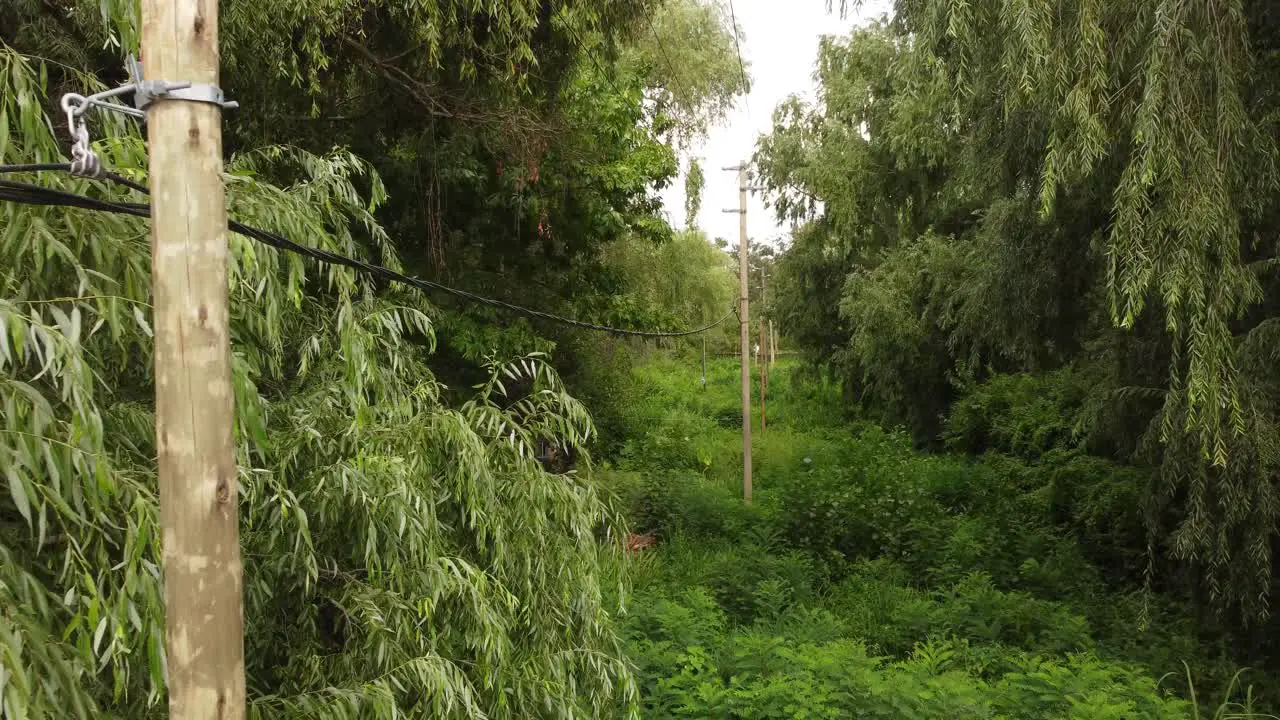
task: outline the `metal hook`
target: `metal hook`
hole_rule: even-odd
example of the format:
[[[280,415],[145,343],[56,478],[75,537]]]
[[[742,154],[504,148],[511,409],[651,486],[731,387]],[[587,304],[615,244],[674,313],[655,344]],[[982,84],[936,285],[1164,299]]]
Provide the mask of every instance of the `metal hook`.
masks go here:
[[[89,98],[75,93],[68,93],[61,98],[60,105],[66,114],[68,131],[72,139],[70,171],[73,175],[94,178],[101,177],[102,171],[100,159],[92,149],[86,122],[82,116],[89,105]]]
[[[145,121],[147,106],[158,99],[189,101],[209,103],[227,109],[239,107],[237,103],[225,100],[221,89],[213,85],[199,84],[183,81],[143,80],[143,64],[131,55],[125,63],[132,82],[125,85],[86,96],[76,93],[66,93],[61,97],[60,106],[66,115],[69,133],[73,139],[71,170],[73,174],[95,178],[101,175],[102,169],[99,157],[93,152],[84,116],[91,107],[95,106]],[[134,107],[107,101],[113,98],[130,93],[134,95]]]

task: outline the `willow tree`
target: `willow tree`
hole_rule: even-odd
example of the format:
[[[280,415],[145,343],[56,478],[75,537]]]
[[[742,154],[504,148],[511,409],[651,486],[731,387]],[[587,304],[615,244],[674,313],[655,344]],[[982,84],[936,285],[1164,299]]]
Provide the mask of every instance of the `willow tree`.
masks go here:
[[[451,0],[441,2],[324,0],[286,4],[231,0],[221,4],[222,86],[244,109],[224,117],[225,147],[232,152],[285,143],[318,154],[342,146],[371,163],[389,188],[378,215],[414,273],[485,294],[606,323],[620,323],[628,309],[613,306],[612,293],[598,283],[601,249],[637,233],[657,243],[670,237],[656,190],[676,174],[671,103],[660,111],[650,99],[662,83],[658,68],[633,60],[632,43],[651,37],[659,0],[588,0],[584,2]],[[136,45],[136,0],[65,0],[55,3],[21,1],[0,6],[0,37],[22,52],[96,72],[108,82],[118,81],[122,57]],[[471,384],[481,376],[480,358],[497,341],[510,353],[545,347],[565,336],[550,325],[517,322],[442,299],[437,328],[444,356],[464,360],[438,370],[453,384]],[[692,112],[707,105],[699,94],[719,91],[718,85],[702,83],[680,93]],[[702,37],[691,49],[725,46]],[[709,26],[729,41],[724,26]]]
[[[711,126],[725,120],[738,95],[749,91],[749,77],[737,50],[742,34],[741,29],[734,24],[728,6],[719,0],[664,0],[657,4],[654,12],[639,23],[624,46],[621,58],[624,66],[631,67],[645,79],[646,91],[654,100],[655,110],[670,130],[678,147],[683,150],[689,142],[705,134]]]
[[[1154,397],[1147,439],[1160,467],[1160,483],[1151,490],[1151,521],[1157,540],[1194,567],[1219,605],[1254,619],[1267,615],[1275,565],[1271,556],[1280,506],[1280,400],[1273,375],[1280,294],[1276,277],[1280,48],[1280,25],[1270,2],[1247,0],[1207,3],[1179,1],[899,0],[890,24],[827,43],[819,68],[824,90],[822,106],[784,109],[776,134],[761,147],[762,174],[772,183],[780,210],[817,219],[815,243],[832,245],[847,269],[862,268],[845,295],[840,317],[851,333],[847,351],[873,382],[891,383],[905,371],[940,380],[985,363],[997,370],[1042,369],[1087,361],[1098,374],[1093,403],[1110,411]],[[911,368],[876,363],[902,357]]]
[[[246,601],[246,659],[252,718],[599,717],[632,708],[635,688],[614,634],[601,583],[616,552],[617,519],[586,477],[546,473],[533,457],[540,441],[581,448],[594,431],[585,409],[569,395],[541,356],[487,363],[489,378],[461,406],[447,407],[428,361],[434,344],[433,305],[418,293],[379,286],[345,268],[319,266],[233,234],[230,253],[231,329]],[[147,227],[137,218],[0,202],[0,463],[6,475],[0,514],[0,714],[14,718],[163,717],[165,687],[160,538],[155,481]],[[226,176],[231,217],[327,250],[397,266],[397,255],[374,215],[387,194],[369,165],[343,150],[317,156],[291,148],[267,147],[233,157]],[[48,65],[0,45],[0,74],[7,82],[0,104],[0,163],[54,161],[62,154],[45,95]],[[92,116],[97,149],[111,169],[140,178],[147,159],[140,135],[116,117]],[[51,173],[24,179],[57,189],[136,201],[122,189]],[[93,77],[75,75],[82,88],[96,87]],[[262,177],[289,178],[274,186]]]

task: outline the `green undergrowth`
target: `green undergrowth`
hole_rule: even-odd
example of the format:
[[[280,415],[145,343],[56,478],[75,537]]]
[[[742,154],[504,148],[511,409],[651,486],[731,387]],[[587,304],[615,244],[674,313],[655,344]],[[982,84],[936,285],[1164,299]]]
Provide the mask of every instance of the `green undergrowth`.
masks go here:
[[[627,507],[634,532],[653,533],[659,542],[631,562],[632,589],[623,625],[630,657],[638,669],[646,718],[1057,718],[1088,719],[1265,717],[1266,676],[1237,667],[1225,644],[1175,600],[1141,589],[1143,532],[1135,495],[1146,479],[1137,471],[1074,452],[1047,452],[1036,457],[927,455],[914,450],[909,437],[845,418],[837,386],[798,365],[780,363],[769,382],[768,431],[761,433],[755,407],[754,504],[741,503],[741,416],[737,368],[731,360],[712,363],[704,390],[699,367],[687,361],[660,358],[637,368],[637,391],[626,421],[628,436],[601,474]]]

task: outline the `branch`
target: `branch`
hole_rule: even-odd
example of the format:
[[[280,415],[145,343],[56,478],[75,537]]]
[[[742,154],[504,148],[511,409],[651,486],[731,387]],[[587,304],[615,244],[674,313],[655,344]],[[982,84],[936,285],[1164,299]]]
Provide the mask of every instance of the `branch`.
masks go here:
[[[428,92],[428,87],[388,61],[384,60],[363,45],[349,38],[343,37],[343,43],[377,66],[384,78],[406,91],[412,97],[440,117],[454,118],[456,115]]]
[[[439,98],[444,93],[414,77],[388,60],[380,57],[368,48],[352,39],[343,37],[343,43],[373,64],[384,78],[404,91],[425,108],[434,116],[476,123],[510,125],[514,127],[513,135],[519,137],[536,131],[549,132],[549,126],[520,112],[505,114],[457,111],[444,104]],[[394,58],[404,57],[405,53],[401,53]]]

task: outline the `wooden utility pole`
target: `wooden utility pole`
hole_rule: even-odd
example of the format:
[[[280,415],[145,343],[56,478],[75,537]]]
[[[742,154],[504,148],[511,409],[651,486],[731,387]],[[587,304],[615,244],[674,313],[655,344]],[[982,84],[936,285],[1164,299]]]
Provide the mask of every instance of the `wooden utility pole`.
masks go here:
[[[749,322],[749,287],[748,283],[749,261],[749,250],[747,232],[747,189],[746,166],[744,164],[723,169],[737,171],[739,175],[739,186],[740,204],[738,210],[725,210],[729,213],[738,213],[740,217],[740,244],[739,248],[740,272],[740,307],[739,311],[741,356],[741,378],[743,449],[743,492],[744,502],[751,503],[752,488],[751,429],[752,422],[750,408],[751,392]]]
[[[707,385],[707,372],[706,349],[706,338],[703,334],[702,341],[702,375],[701,379],[702,383],[702,388],[705,392]]]
[[[766,398],[768,379],[767,370],[768,362],[759,362],[760,402],[761,406],[760,413],[761,434],[764,435],[766,428]],[[759,322],[759,346],[763,357],[767,357],[768,352],[766,343],[767,341],[765,334],[765,324],[763,318]]]
[[[762,340],[761,345],[769,367],[771,370],[776,361],[776,345],[773,333],[773,319],[768,319],[768,335],[762,334]],[[761,296],[762,305],[768,308],[767,301],[767,275],[762,267],[761,274],[761,279],[762,291]]]
[[[777,346],[777,340],[773,321],[771,318],[768,322],[769,332],[769,341],[770,345],[769,356],[769,364],[771,369],[776,364]]]
[[[172,720],[242,720],[245,716],[242,580],[237,514],[237,472],[233,441],[233,406],[228,329],[227,226],[222,168],[221,107],[216,101],[219,76],[218,0],[143,0],[141,44],[147,81],[191,82],[190,89],[156,97],[147,108],[150,153],[157,443],[163,550],[169,716]]]

